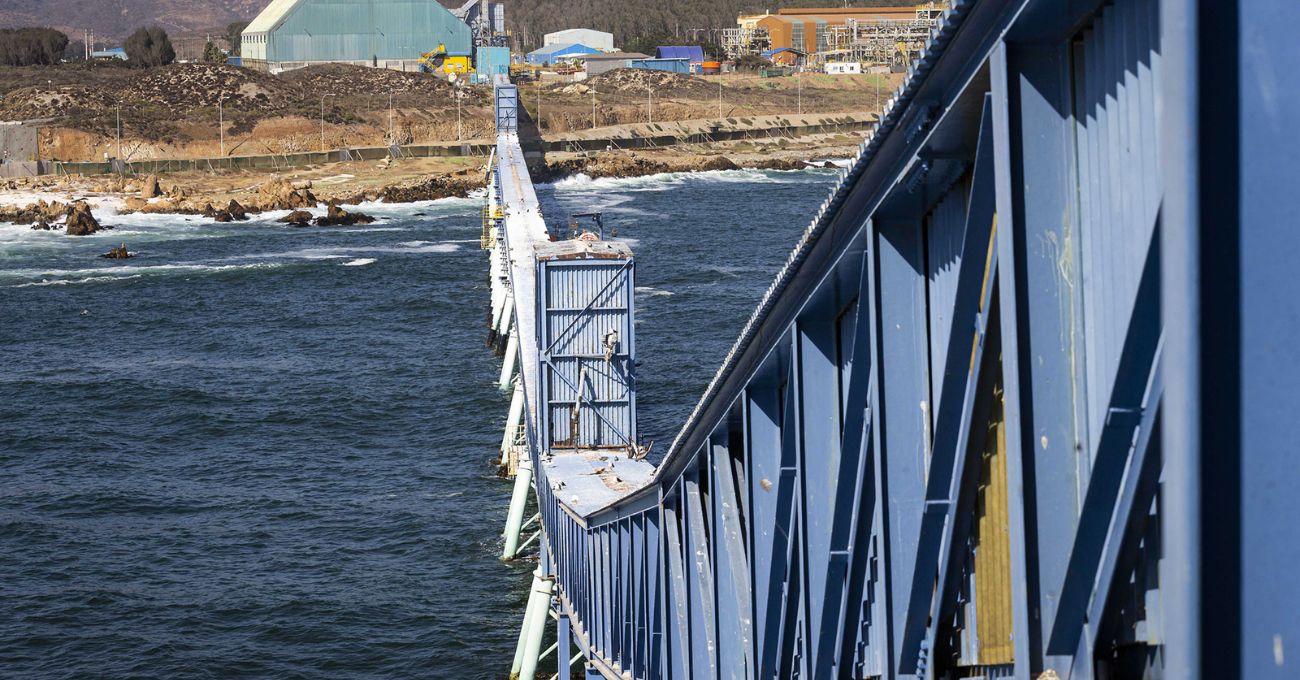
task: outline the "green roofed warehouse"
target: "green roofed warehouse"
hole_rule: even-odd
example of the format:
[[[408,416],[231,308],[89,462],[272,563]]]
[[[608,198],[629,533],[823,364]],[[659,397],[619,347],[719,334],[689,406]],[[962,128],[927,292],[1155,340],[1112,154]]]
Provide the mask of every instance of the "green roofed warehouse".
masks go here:
[[[273,0],[242,32],[241,48],[244,66],[277,72],[319,63],[346,63],[401,70],[418,70],[421,55],[444,45],[448,54],[469,54],[472,46],[471,29],[435,0]]]

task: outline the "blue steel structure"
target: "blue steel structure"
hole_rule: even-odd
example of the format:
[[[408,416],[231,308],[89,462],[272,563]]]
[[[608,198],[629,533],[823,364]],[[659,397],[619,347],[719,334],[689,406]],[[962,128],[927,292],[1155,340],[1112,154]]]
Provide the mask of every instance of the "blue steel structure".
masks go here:
[[[564,490],[578,472],[554,467],[538,476],[539,574],[558,623],[559,677],[568,678],[570,642],[578,648],[590,677],[629,678],[1289,678],[1300,677],[1300,465],[1296,465],[1300,373],[1299,230],[1291,227],[1300,211],[1300,90],[1286,80],[1300,68],[1299,5],[1281,0],[956,0],[857,157],[801,238],[662,462],[633,489],[570,497]],[[546,443],[529,440],[537,466],[553,455]],[[521,362],[541,348],[521,340]]]

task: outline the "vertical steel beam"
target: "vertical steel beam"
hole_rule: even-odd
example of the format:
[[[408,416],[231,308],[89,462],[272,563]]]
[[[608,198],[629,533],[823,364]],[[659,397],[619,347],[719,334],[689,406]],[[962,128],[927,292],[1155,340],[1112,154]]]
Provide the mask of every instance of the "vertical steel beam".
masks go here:
[[[1041,636],[1038,612],[1038,582],[1036,560],[1033,447],[1021,433],[1031,420],[1029,412],[1022,415],[1022,405],[1029,402],[1029,385],[1022,382],[1021,362],[1026,341],[1021,337],[1020,325],[1023,294],[1023,265],[1017,255],[1025,247],[1014,208],[1017,200],[1017,186],[1012,173],[1013,144],[1011,122],[1012,91],[1006,43],[998,43],[989,57],[990,83],[992,102],[996,204],[1000,227],[998,284],[1000,313],[1005,427],[1009,434],[1006,441],[1009,532],[1010,536],[1015,678],[1032,677],[1041,669]]]
[[[888,603],[893,664],[888,674],[914,675],[919,664],[916,655],[906,656],[903,650],[903,637],[916,560],[922,517],[925,510],[925,485],[930,425],[925,301],[924,260],[920,231],[913,222],[876,222],[876,263],[879,279],[878,319],[880,358],[878,373],[880,402],[878,409],[883,448],[880,454],[885,479],[886,525],[885,553],[890,582]]]
[[[557,673],[556,680],[569,680],[570,676],[571,654],[571,627],[568,614],[561,612],[558,617],[556,626],[557,634]]]

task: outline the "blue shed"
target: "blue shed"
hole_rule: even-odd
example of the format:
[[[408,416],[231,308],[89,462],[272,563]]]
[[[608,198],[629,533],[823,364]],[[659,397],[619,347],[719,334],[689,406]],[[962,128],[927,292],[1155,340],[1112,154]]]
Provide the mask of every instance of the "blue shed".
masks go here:
[[[568,44],[555,44],[543,47],[530,53],[525,57],[528,63],[537,65],[552,64],[561,59],[568,57],[575,57],[581,55],[598,53],[600,50],[576,43]]]
[[[666,71],[678,73],[689,74],[691,70],[689,59],[683,58],[668,58],[666,59],[657,58],[653,59],[641,59],[633,60],[629,63],[630,68],[638,69]]]
[[[510,49],[506,47],[485,47],[477,47],[475,66],[477,82],[492,82],[494,75],[509,75]]]
[[[656,48],[656,57],[659,59],[686,59],[692,64],[701,64],[705,59],[702,46],[661,46]]]

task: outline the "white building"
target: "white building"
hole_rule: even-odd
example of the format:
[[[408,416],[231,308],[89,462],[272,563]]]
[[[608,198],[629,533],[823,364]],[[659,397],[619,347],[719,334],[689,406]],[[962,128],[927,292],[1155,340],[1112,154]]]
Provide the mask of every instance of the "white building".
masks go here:
[[[862,73],[861,64],[856,62],[827,62],[825,65],[825,72],[828,74],[858,74]]]
[[[589,29],[576,29],[568,29],[544,35],[543,47],[555,44],[579,44],[604,51],[614,51],[613,34]]]

